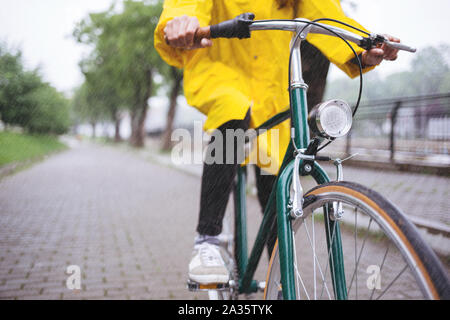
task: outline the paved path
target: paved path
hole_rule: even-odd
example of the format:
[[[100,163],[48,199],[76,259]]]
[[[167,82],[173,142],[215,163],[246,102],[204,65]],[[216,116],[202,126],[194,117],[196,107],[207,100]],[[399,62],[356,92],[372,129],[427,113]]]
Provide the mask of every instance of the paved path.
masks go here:
[[[200,183],[198,179],[171,169],[154,165],[132,154],[106,147],[82,145],[38,164],[29,169],[3,179],[0,183],[0,298],[39,299],[115,299],[200,299],[205,297],[204,293],[194,294],[187,292],[185,284],[197,218]],[[70,265],[80,265],[82,276],[82,292],[69,291],[66,287],[66,268]]]
[[[190,175],[159,165],[153,164],[140,155],[109,147],[84,143],[34,166],[27,170],[0,180],[0,299],[206,299],[205,293],[190,293],[185,289],[186,271],[190,256],[197,218],[200,181],[195,175]],[[81,269],[82,291],[72,291],[66,288],[66,267],[77,264]],[[251,245],[260,219],[256,200],[250,197],[249,202],[251,209],[249,229]],[[264,279],[264,262],[257,272],[257,279]],[[406,188],[413,182],[407,182],[398,189]],[[430,187],[439,188],[438,184]]]

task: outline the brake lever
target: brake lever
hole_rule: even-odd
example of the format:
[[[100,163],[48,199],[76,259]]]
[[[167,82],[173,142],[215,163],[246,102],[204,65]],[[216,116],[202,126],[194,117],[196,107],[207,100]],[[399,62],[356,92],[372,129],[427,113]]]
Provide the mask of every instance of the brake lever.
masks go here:
[[[385,44],[390,47],[395,49],[414,53],[415,52],[417,51],[416,48],[408,46],[404,44],[388,40],[385,36],[378,34],[370,34],[370,36],[368,37],[363,38],[359,46],[367,50],[370,50],[380,44]]]

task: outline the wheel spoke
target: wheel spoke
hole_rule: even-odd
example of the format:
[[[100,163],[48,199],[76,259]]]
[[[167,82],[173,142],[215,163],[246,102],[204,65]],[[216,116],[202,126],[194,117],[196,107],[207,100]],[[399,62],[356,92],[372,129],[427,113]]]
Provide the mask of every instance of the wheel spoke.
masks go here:
[[[296,272],[297,278],[297,285],[299,298],[300,300],[300,287],[298,286],[298,282],[300,282],[304,290],[308,300],[311,300],[309,296],[305,286],[302,278],[299,272],[297,264],[297,257],[296,250],[295,241],[291,241],[293,242],[294,258],[294,267]],[[292,232],[293,234],[293,238],[294,236],[294,232]]]
[[[299,275],[297,257],[296,247],[295,242],[294,231],[292,231],[293,246],[294,256],[294,266],[296,273],[297,291],[298,298],[299,300],[301,299],[299,281]]]
[[[352,287],[353,281],[356,275],[356,289],[357,287],[357,267],[359,264],[366,242],[367,239],[369,235],[369,231],[371,224],[373,220],[374,219],[370,218],[367,229],[366,228],[365,238],[364,238],[362,246],[359,253],[357,261],[355,260],[355,269],[351,279],[348,291],[348,294],[350,294],[350,291]],[[355,258],[356,260],[356,244],[355,246]],[[356,294],[357,296],[357,292],[356,290]]]
[[[387,291],[394,283],[403,273],[408,267],[407,263],[405,266],[393,280],[386,288],[376,299],[377,300],[379,300]]]
[[[390,299],[405,295],[412,298],[421,293],[427,298],[429,284],[424,281],[413,266],[414,262],[411,257],[421,244],[420,238],[409,247],[404,245],[410,235],[400,238],[396,226],[409,227],[400,211],[388,202],[380,200],[367,189],[351,183],[325,185],[311,192],[315,197],[305,208],[305,216],[293,224],[293,257],[295,280],[292,278],[297,298],[308,299],[327,299],[337,299],[341,293],[351,299]],[[280,288],[274,287],[280,280],[280,272],[279,265],[272,266],[269,275],[269,297],[282,299]],[[343,203],[346,219],[339,221],[334,221],[331,210],[336,203]],[[367,288],[363,288],[366,280],[363,273],[368,273]],[[433,282],[437,281],[434,275],[430,275]],[[316,221],[322,229],[316,228]],[[341,252],[345,253],[341,262]],[[336,243],[342,239],[342,245]],[[322,222],[322,211],[325,216]],[[340,284],[341,272],[343,277]],[[414,288],[410,285],[418,284]]]
[[[313,252],[314,266],[316,261],[317,263],[318,269],[321,276],[322,281],[322,289],[320,297],[321,298],[323,294],[323,290],[324,288],[327,292],[329,298],[331,301],[331,296],[328,287],[326,283],[326,279],[323,273],[323,270],[318,259],[317,255],[315,250],[313,248]],[[311,239],[309,231],[305,222],[305,228],[308,239],[310,243],[311,247],[313,247],[313,239],[312,241]],[[316,282],[314,282],[314,286],[316,289]],[[316,277],[315,272],[314,273],[314,277]],[[315,294],[315,299],[317,299],[317,297]],[[313,238],[314,240],[314,232],[313,234]],[[314,248],[315,246],[315,241],[314,243]]]
[[[326,285],[326,277],[328,269],[328,267],[330,264],[330,259],[331,259],[333,264],[334,264],[333,255],[331,254],[332,252],[332,250],[328,250],[327,264],[326,265],[324,279],[322,285],[322,290],[320,298],[321,296],[322,298],[324,288]],[[329,246],[331,248],[334,242],[336,231],[336,227],[337,223],[336,222],[333,226],[333,230],[331,242]],[[336,288],[336,281],[334,277],[332,276],[331,275],[333,282],[333,287]],[[329,225],[328,223],[327,226],[328,234],[330,234],[330,230]],[[327,218],[324,211],[324,219],[328,219]]]
[[[313,258],[313,274],[314,292],[314,300],[317,300],[317,296],[316,287],[317,289],[316,283],[317,279],[316,278],[316,260],[315,241],[315,236],[314,217],[315,216],[314,211],[311,213],[312,217],[312,240]]]
[[[375,283],[377,283],[379,279],[380,276],[381,278],[381,272],[383,268],[385,261],[387,257],[388,252],[390,247],[388,245],[385,253],[386,254],[384,254],[382,262],[380,266],[380,270],[375,281]],[[373,296],[375,292],[376,287],[374,285],[374,288],[372,290],[371,295],[369,299],[370,300],[372,300]]]
[[[357,262],[357,219],[358,215],[357,208],[355,208],[355,229],[354,234],[355,242],[354,240],[355,245],[354,249],[355,267],[354,275],[356,276],[356,300],[358,300],[358,287],[357,278],[358,272],[357,274],[359,260],[359,258]],[[349,288],[348,293],[349,295],[350,290]]]

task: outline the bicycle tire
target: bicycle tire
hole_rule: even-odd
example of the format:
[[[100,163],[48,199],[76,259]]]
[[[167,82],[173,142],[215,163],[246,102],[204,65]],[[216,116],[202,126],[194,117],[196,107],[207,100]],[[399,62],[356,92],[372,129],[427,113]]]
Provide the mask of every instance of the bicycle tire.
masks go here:
[[[450,299],[450,288],[448,275],[435,253],[422,239],[416,228],[398,208],[380,194],[359,184],[350,182],[332,182],[315,187],[305,194],[304,212],[310,216],[314,226],[315,210],[319,210],[325,203],[338,202],[342,203],[347,207],[355,204],[355,221],[361,214],[362,209],[369,218],[369,226],[366,232],[366,240],[370,234],[371,221],[378,223],[381,231],[384,235],[383,241],[389,243],[381,267],[383,267],[391,245],[393,244],[401,255],[412,276],[415,281],[424,298],[431,299]],[[279,299],[281,290],[279,269],[278,246],[277,241],[272,254],[267,275],[267,285],[264,294],[264,299]],[[361,231],[354,225],[355,240],[354,259],[354,272],[351,278],[350,290],[354,281],[354,276],[360,274],[358,267],[363,249],[366,244],[365,239],[358,258],[357,242]],[[301,235],[300,226],[305,225],[304,229],[308,232],[307,217],[298,219],[303,221],[293,225],[294,236]],[[298,265],[294,267],[301,281],[297,281],[296,288],[300,297],[302,286],[305,291],[303,295],[309,296],[303,281],[298,273]],[[313,251],[313,265],[316,270],[316,264],[320,265],[317,252]],[[321,272],[322,290],[327,277],[327,269],[323,274],[323,268]],[[317,275],[314,269],[314,290],[317,290]],[[401,292],[396,294],[394,298],[404,299]],[[371,293],[370,298],[374,296],[375,289],[370,287]],[[358,298],[358,284],[356,279],[356,298]],[[332,295],[328,292],[330,298],[336,298],[335,291]],[[310,244],[312,244],[310,235],[308,235]],[[392,284],[399,279],[395,278]],[[403,294],[412,294],[410,291]],[[400,277],[404,276],[402,270]],[[346,263],[346,267],[352,263]],[[327,253],[329,259],[331,255]]]

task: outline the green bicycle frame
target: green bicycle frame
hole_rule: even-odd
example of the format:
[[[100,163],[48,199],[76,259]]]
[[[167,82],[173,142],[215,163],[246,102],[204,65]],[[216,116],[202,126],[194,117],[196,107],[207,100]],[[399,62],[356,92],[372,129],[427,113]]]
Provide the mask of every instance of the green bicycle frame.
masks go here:
[[[240,278],[239,293],[250,293],[257,291],[257,284],[253,277],[260,259],[269,235],[277,228],[282,289],[284,299],[296,299],[294,265],[291,220],[288,207],[294,166],[294,147],[292,141],[288,147],[276,181],[269,198],[250,256],[248,256],[247,241],[246,212],[245,199],[246,171],[244,167],[239,167],[235,197],[235,235],[237,267]],[[324,207],[325,213],[325,223],[328,247],[331,252],[330,257],[330,269],[336,299],[347,299],[345,275],[343,265],[343,257],[339,226],[338,223],[329,219],[328,207]],[[306,86],[299,86],[291,89],[292,109],[292,125],[294,129],[294,139],[297,149],[306,149],[310,141],[307,119],[307,113]],[[316,162],[311,174],[319,185],[330,181],[329,176]],[[276,115],[265,124],[270,127],[270,123],[278,120]],[[328,231],[334,229],[334,233]]]
[[[278,30],[295,32],[291,42],[290,69],[290,104],[292,137],[272,191],[253,247],[249,257],[247,250],[246,210],[245,205],[245,168],[240,168],[238,172],[238,180],[235,200],[236,204],[236,253],[240,278],[239,290],[242,294],[256,291],[258,286],[254,280],[253,276],[268,238],[273,232],[277,232],[278,240],[282,291],[284,299],[295,299],[295,277],[293,265],[293,247],[292,230],[289,204],[290,190],[294,174],[303,174],[304,162],[300,162],[300,172],[294,172],[295,155],[306,150],[310,142],[307,114],[308,110],[306,95],[307,86],[304,82],[302,76],[302,67],[300,47],[301,41],[305,40],[310,33],[333,36],[352,42],[362,47],[366,45],[367,39],[357,34],[329,25],[323,25],[300,18],[293,20],[286,20],[274,19],[254,21],[248,24],[249,32],[261,30]],[[329,262],[334,292],[336,299],[347,299],[347,294],[341,238],[339,223],[330,219],[330,205],[324,205],[325,230],[329,256]],[[319,185],[330,181],[327,173],[315,162],[310,174]],[[273,127],[285,119],[286,114],[280,113],[262,125],[265,129]],[[415,49],[401,44],[389,42],[389,46],[393,46],[398,49],[415,52]]]

